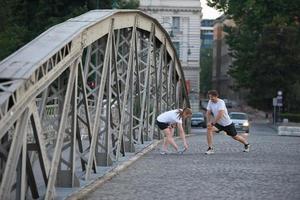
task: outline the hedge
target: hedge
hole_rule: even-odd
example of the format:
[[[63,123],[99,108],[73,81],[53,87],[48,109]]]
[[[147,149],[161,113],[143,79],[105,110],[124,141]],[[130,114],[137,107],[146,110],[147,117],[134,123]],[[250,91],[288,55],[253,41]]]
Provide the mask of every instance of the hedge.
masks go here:
[[[288,122],[300,122],[300,114],[290,113],[281,113],[280,116],[282,119],[286,118],[290,121]]]

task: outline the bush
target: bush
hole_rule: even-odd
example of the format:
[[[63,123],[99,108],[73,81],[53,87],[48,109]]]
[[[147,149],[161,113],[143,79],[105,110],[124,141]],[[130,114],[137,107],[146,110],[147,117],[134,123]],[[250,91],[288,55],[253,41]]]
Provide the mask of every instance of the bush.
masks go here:
[[[288,122],[300,122],[300,114],[290,113],[281,113],[280,116],[282,119],[285,118],[286,118],[290,121]]]

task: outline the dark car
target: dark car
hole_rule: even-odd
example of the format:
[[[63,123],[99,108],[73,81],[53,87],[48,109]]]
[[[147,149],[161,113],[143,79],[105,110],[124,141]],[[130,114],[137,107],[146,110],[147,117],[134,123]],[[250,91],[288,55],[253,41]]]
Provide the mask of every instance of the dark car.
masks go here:
[[[233,112],[229,113],[229,115],[231,119],[234,124],[237,131],[238,132],[244,132],[249,133],[250,126],[249,119],[248,115],[246,113],[240,112]]]
[[[232,102],[232,101],[227,99],[223,99],[227,108],[232,108],[233,107]]]
[[[197,113],[193,113],[191,119],[191,126],[199,126],[205,128],[206,128],[206,119],[203,113],[201,112],[195,112]]]

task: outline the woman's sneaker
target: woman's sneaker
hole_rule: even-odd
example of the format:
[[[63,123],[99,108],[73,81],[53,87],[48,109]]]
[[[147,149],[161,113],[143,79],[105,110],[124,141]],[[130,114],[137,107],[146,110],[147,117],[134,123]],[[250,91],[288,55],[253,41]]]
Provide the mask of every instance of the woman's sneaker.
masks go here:
[[[160,151],[161,156],[162,155],[165,155],[169,153],[166,151]]]
[[[181,149],[179,149],[177,153],[179,154],[183,154],[187,149],[185,147]]]
[[[205,153],[205,154],[209,155],[210,154],[214,154],[214,149],[211,147],[209,147]]]
[[[245,144],[244,147],[244,151],[242,152],[249,152],[250,150],[250,144]]]

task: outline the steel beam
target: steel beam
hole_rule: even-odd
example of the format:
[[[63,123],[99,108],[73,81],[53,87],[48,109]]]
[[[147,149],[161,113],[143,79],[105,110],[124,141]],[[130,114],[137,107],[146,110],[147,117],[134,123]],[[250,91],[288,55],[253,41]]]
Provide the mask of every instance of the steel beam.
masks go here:
[[[36,198],[40,196],[46,199],[52,199],[56,197],[56,187],[60,186],[69,187],[79,186],[79,178],[89,181],[92,173],[98,174],[98,167],[111,165],[129,152],[135,152],[135,144],[140,144],[147,140],[161,137],[155,125],[155,120],[158,114],[168,109],[189,106],[184,77],[182,70],[171,41],[167,33],[156,20],[138,11],[114,11],[93,11],[59,25],[47,31],[11,56],[0,64],[0,195],[0,199],[24,199],[30,196]],[[49,48],[43,48],[40,52],[35,50],[47,43]],[[42,174],[35,173],[38,166]],[[57,35],[57,40],[52,39],[53,35]],[[186,128],[190,126],[185,122]]]

